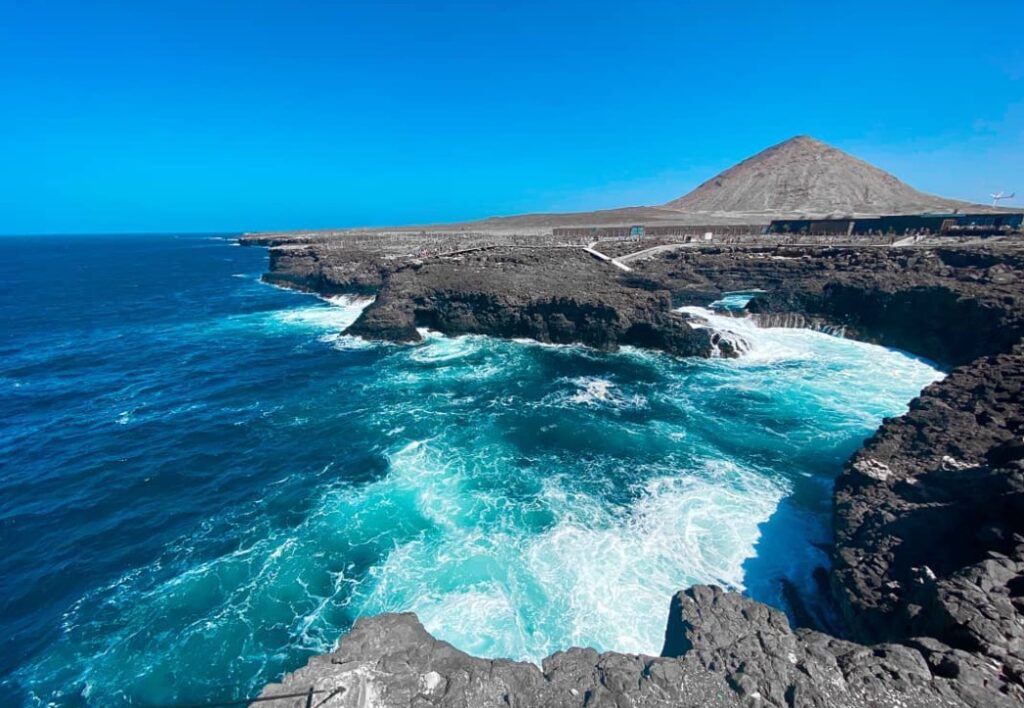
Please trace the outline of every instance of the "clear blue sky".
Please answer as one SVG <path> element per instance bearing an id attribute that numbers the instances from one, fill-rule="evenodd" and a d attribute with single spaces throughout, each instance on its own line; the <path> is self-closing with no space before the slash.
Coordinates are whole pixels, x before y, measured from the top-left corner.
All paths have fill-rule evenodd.
<path id="1" fill-rule="evenodd" d="M 51 2 L 0 0 L 0 233 L 269 229 L 441 221 L 531 211 L 588 209 L 667 201 L 743 157 L 796 134 L 810 134 L 870 160 L 927 191 L 978 201 L 996 189 L 1024 191 L 1024 4 L 1021 0 L 876 2 L 445 2 Z"/>

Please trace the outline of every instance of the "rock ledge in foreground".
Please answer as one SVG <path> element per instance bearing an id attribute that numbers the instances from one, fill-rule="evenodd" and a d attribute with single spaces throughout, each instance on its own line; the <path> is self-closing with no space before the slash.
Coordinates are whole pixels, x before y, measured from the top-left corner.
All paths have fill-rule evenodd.
<path id="1" fill-rule="evenodd" d="M 651 707 L 688 706 L 707 708 L 739 706 L 904 706 L 908 708 L 940 706 L 1007 706 L 1016 704 L 992 683 L 983 666 L 970 667 L 972 682 L 950 680 L 917 648 L 893 644 L 866 647 L 808 630 L 792 631 L 783 613 L 740 595 L 709 586 L 696 586 L 672 598 L 663 657 L 598 652 L 576 647 L 547 657 L 540 668 L 531 663 L 475 658 L 430 635 L 413 614 L 386 614 L 359 620 L 334 652 L 312 658 L 306 666 L 265 688 L 260 698 L 315 691 L 313 704 L 324 708 L 438 706 L 477 708 L 518 706 L 533 707 Z M 273 708 L 301 708 L 307 704 L 305 696 L 255 703 Z M 954 651 L 934 641 L 927 647 L 928 655 L 941 658 Z"/>

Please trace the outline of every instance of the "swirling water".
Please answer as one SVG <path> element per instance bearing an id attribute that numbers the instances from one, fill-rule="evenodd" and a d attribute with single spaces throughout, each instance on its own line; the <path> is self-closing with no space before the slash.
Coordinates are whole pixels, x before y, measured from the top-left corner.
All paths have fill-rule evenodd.
<path id="1" fill-rule="evenodd" d="M 265 251 L 237 247 L 225 236 L 2 239 L 0 306 L 5 327 L 0 368 L 0 624 L 3 640 L 0 688 L 11 703 L 89 705 L 194 703 L 247 696 L 332 645 L 358 615 L 413 609 L 434 634 L 476 654 L 534 660 L 571 645 L 657 654 L 671 593 L 696 582 L 715 582 L 782 607 L 779 576 L 807 587 L 813 568 L 827 561 L 818 544 L 829 539 L 830 484 L 846 458 L 885 416 L 893 415 L 941 372 L 906 354 L 808 331 L 764 329 L 732 322 L 751 347 L 739 360 L 682 360 L 633 349 L 614 354 L 485 338 L 436 336 L 414 346 L 373 345 L 339 334 L 365 303 L 343 298 L 332 303 L 262 285 Z"/>

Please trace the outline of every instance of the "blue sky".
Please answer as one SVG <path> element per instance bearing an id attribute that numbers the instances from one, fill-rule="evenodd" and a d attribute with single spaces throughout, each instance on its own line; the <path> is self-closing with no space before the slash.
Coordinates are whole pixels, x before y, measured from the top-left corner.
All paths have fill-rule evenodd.
<path id="1" fill-rule="evenodd" d="M 442 221 L 530 211 L 573 210 L 665 202 L 750 154 L 796 134 L 811 134 L 896 173 L 921 190 L 982 201 L 992 190 L 1024 190 L 1024 1 L 972 3 L 931 0 L 843 3 L 745 2 L 268 2 L 0 2 L 0 233 L 279 229 Z"/>

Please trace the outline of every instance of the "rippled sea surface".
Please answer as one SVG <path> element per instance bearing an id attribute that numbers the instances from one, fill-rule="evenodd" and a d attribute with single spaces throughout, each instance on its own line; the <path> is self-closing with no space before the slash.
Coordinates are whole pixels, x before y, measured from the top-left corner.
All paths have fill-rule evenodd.
<path id="1" fill-rule="evenodd" d="M 470 653 L 535 660 L 570 644 L 631 652 L 658 653 L 671 594 L 696 582 L 718 583 L 782 607 L 780 576 L 809 587 L 812 568 L 828 562 L 816 544 L 829 540 L 830 487 L 844 460 L 885 416 L 900 414 L 914 394 L 941 374 L 926 363 L 897 352 L 807 331 L 742 328 L 752 348 L 739 360 L 683 360 L 631 349 L 614 354 L 484 338 L 431 336 L 416 346 L 373 345 L 339 334 L 366 303 L 344 298 L 329 302 L 260 284 L 266 254 L 211 235 L 4 239 L 0 276 L 0 637 L 0 691 L 10 704 L 97 705 L 194 703 L 255 695 L 263 684 L 331 647 L 357 616 L 393 610 L 415 610 L 429 630 Z"/>

